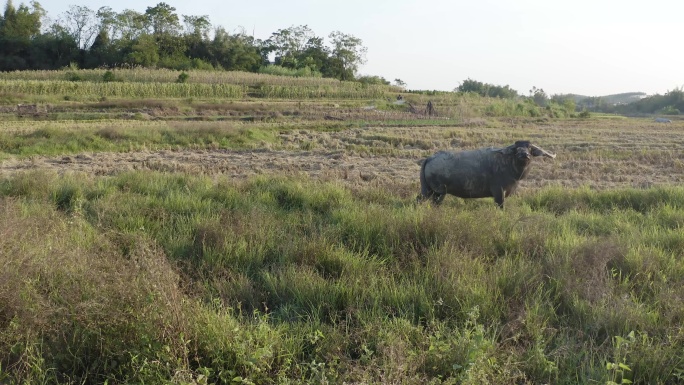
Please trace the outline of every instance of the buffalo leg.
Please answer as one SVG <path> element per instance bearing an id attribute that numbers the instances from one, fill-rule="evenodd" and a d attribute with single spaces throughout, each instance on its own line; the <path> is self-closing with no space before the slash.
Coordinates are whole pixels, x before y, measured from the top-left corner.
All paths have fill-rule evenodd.
<path id="1" fill-rule="evenodd" d="M 495 201 L 499 208 L 503 209 L 504 207 L 504 190 L 501 188 L 494 187 L 490 190 L 492 191 L 492 195 Z"/>
<path id="2" fill-rule="evenodd" d="M 416 199 L 418 203 L 421 203 L 429 199 L 434 199 L 435 195 L 436 195 L 434 191 L 429 189 L 422 189 L 421 193 L 417 195 Z"/>
<path id="3" fill-rule="evenodd" d="M 444 199 L 446 194 L 439 194 L 435 193 L 432 195 L 432 199 L 435 205 L 437 205 L 441 204 Z"/>

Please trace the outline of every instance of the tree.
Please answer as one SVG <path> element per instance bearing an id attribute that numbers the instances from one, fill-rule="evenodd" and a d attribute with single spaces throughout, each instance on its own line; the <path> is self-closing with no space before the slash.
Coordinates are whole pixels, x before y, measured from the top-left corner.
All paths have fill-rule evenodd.
<path id="1" fill-rule="evenodd" d="M 84 49 L 88 48 L 97 34 L 98 30 L 96 15 L 95 11 L 85 6 L 79 6 L 73 5 L 65 12 L 61 23 L 65 30 L 73 39 L 79 48 Z"/>
<path id="2" fill-rule="evenodd" d="M 190 16 L 184 15 L 183 18 L 185 25 L 185 44 L 187 48 L 186 55 L 190 58 L 197 58 L 208 61 L 210 57 L 209 48 L 209 30 L 211 26 L 208 16 Z"/>
<path id="3" fill-rule="evenodd" d="M 146 34 L 141 36 L 140 36 L 132 47 L 132 52 L 128 54 L 127 59 L 130 63 L 147 67 L 154 67 L 158 63 L 160 58 L 155 38 L 152 35 Z"/>
<path id="4" fill-rule="evenodd" d="M 488 85 L 478 81 L 468 78 L 461 83 L 455 90 L 455 91 L 463 93 L 474 93 L 478 94 L 482 96 L 486 96 L 488 87 Z"/>
<path id="5" fill-rule="evenodd" d="M 362 40 L 352 35 L 343 33 L 339 31 L 334 31 L 329 36 L 332 46 L 332 58 L 334 59 L 335 77 L 341 80 L 353 80 L 359 65 L 364 64 L 367 48 L 362 45 Z"/>
<path id="6" fill-rule="evenodd" d="M 176 9 L 167 4 L 162 2 L 153 7 L 148 7 L 145 13 L 145 17 L 146 25 L 156 41 L 159 58 L 162 66 L 170 68 L 187 67 L 188 58 L 185 54 L 187 47 L 185 43 L 185 39 L 180 35 L 181 27 L 178 16 L 175 12 Z M 146 51 L 151 52 L 147 47 Z"/>
<path id="7" fill-rule="evenodd" d="M 146 24 L 147 20 L 145 15 L 130 9 L 127 9 L 120 13 L 115 14 L 114 31 L 111 36 L 112 39 L 119 39 L 127 42 L 131 42 L 140 36 L 146 33 Z"/>
<path id="8" fill-rule="evenodd" d="M 568 95 L 556 94 L 551 97 L 551 101 L 557 104 L 562 106 L 566 111 L 570 113 L 576 111 L 576 104 L 575 100 L 572 95 Z"/>
<path id="9" fill-rule="evenodd" d="M 323 38 L 319 37 L 312 37 L 307 42 L 299 57 L 300 68 L 307 67 L 313 71 L 322 73 L 325 72 L 329 63 L 330 55 L 330 50 L 325 46 Z"/>
<path id="10" fill-rule="evenodd" d="M 499 86 L 481 82 L 468 78 L 467 80 L 463 81 L 461 85 L 455 89 L 455 91 L 465 93 L 475 93 L 487 97 L 510 98 L 514 98 L 518 96 L 518 92 L 510 88 L 508 85 L 504 86 Z"/>
<path id="11" fill-rule="evenodd" d="M 152 30 L 152 34 L 156 36 L 165 35 L 178 35 L 181 28 L 178 16 L 174 13 L 177 9 L 163 2 L 158 4 L 154 7 L 147 7 L 145 15 L 148 25 Z"/>
<path id="12" fill-rule="evenodd" d="M 228 34 L 223 27 L 219 27 L 215 32 L 214 40 L 209 45 L 210 50 L 211 62 L 215 67 L 219 67 L 228 70 L 238 70 L 256 72 L 262 64 L 262 57 L 256 44 L 253 38 L 243 33 L 232 35 Z"/>
<path id="13" fill-rule="evenodd" d="M 117 33 L 117 14 L 108 6 L 104 6 L 99 8 L 96 12 L 95 16 L 97 20 L 97 26 L 98 34 L 104 30 L 110 38 L 115 38 Z"/>
<path id="14" fill-rule="evenodd" d="M 81 59 L 81 51 L 73 37 L 65 30 L 54 24 L 51 30 L 34 38 L 31 43 L 28 62 L 29 68 L 39 70 L 51 70 L 61 68 L 69 65 L 70 63 L 77 62 Z"/>
<path id="15" fill-rule="evenodd" d="M 11 0 L 8 0 L 6 6 L 0 26 L 0 38 L 29 40 L 39 35 L 41 27 L 41 18 L 45 15 L 45 11 L 39 3 L 35 1 L 30 2 L 32 10 L 22 3 L 17 10 L 13 5 Z"/>
<path id="16" fill-rule="evenodd" d="M 515 98 L 519 95 L 517 91 L 510 88 L 509 85 L 501 86 L 489 85 L 487 96 L 492 97 L 505 98 L 510 99 Z"/>
<path id="17" fill-rule="evenodd" d="M 4 12 L 2 18 L 0 18 L 0 37 L 5 37 L 16 36 L 15 29 L 16 22 L 17 16 L 17 12 L 11 0 L 8 0 L 6 4 Z"/>
<path id="18" fill-rule="evenodd" d="M 109 32 L 106 28 L 102 28 L 95 38 L 89 50 L 84 66 L 87 68 L 95 68 L 103 65 L 108 66 L 120 61 L 119 59 L 118 52 L 113 45 L 109 36 Z"/>
<path id="19" fill-rule="evenodd" d="M 11 0 L 6 3 L 5 10 L 0 21 L 0 71 L 5 71 L 30 69 L 30 51 L 32 40 L 40 35 L 41 24 L 41 20 L 45 12 L 38 2 L 31 2 L 31 9 L 22 3 L 17 10 L 13 5 Z"/>
<path id="20" fill-rule="evenodd" d="M 45 69 L 74 62 L 85 68 L 120 65 L 134 65 L 182 69 L 219 67 L 229 70 L 240 70 L 256 72 L 264 65 L 270 64 L 269 57 L 275 54 L 275 62 L 290 69 L 305 70 L 300 72 L 345 80 L 353 80 L 360 65 L 364 63 L 367 50 L 359 38 L 337 31 L 331 33 L 327 42 L 317 35 L 306 25 L 294 26 L 276 31 L 266 42 L 258 40 L 244 32 L 229 34 L 222 28 L 217 29 L 211 38 L 211 24 L 208 16 L 183 15 L 181 24 L 175 8 L 164 2 L 146 8 L 144 14 L 128 8 L 118 14 L 106 5 L 94 11 L 86 6 L 72 6 L 45 30 L 40 23 L 46 13 L 38 2 L 32 0 L 31 7 L 22 5 L 16 9 L 11 0 L 7 0 L 6 7 L 0 17 L 0 71 L 38 68 Z M 388 83 L 384 78 L 368 77 L 363 81 Z"/>
<path id="21" fill-rule="evenodd" d="M 538 106 L 545 107 L 548 103 L 548 97 L 544 90 L 540 88 L 536 88 L 534 85 L 530 91 L 529 90 L 530 96 L 530 97 Z"/>
<path id="22" fill-rule="evenodd" d="M 615 106 L 608 106 L 604 105 L 599 109 L 602 111 L 608 111 L 612 107 L 616 110 L 622 113 L 646 113 L 669 114 L 677 115 L 684 111 L 684 89 L 681 87 L 675 87 L 674 89 L 669 91 L 664 95 L 657 94 L 647 97 L 642 98 L 626 105 Z"/>
<path id="23" fill-rule="evenodd" d="M 396 86 L 398 86 L 404 88 L 406 85 L 406 83 L 402 80 L 398 78 L 394 80 Z"/>
<path id="24" fill-rule="evenodd" d="M 316 45 L 316 39 L 322 40 L 316 37 L 312 30 L 307 25 L 297 26 L 293 26 L 289 28 L 279 30 L 273 33 L 270 38 L 266 41 L 267 51 L 275 53 L 275 64 L 288 68 L 298 69 L 304 67 L 300 62 L 306 49 Z M 309 43 L 315 41 L 310 45 Z"/>
<path id="25" fill-rule="evenodd" d="M 668 91 L 665 95 L 665 103 L 666 105 L 661 108 L 670 112 L 667 114 L 678 114 L 684 111 L 684 89 L 681 87 L 676 87 L 672 90 Z"/>
<path id="26" fill-rule="evenodd" d="M 183 19 L 185 26 L 186 34 L 197 38 L 205 40 L 209 38 L 209 31 L 211 27 L 210 19 L 207 15 L 199 16 L 193 16 L 183 15 Z"/>
<path id="27" fill-rule="evenodd" d="M 603 109 L 606 104 L 604 99 L 600 97 L 588 97 L 579 101 L 577 104 L 578 107 L 583 110 L 596 111 Z"/>

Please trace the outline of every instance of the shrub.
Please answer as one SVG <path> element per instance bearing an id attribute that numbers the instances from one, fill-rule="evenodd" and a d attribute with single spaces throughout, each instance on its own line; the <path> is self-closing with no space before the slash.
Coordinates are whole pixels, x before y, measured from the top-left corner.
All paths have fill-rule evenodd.
<path id="1" fill-rule="evenodd" d="M 186 83 L 190 76 L 185 72 L 181 72 L 178 77 L 176 81 L 178 83 Z"/>
<path id="2" fill-rule="evenodd" d="M 82 81 L 83 79 L 80 75 L 74 72 L 67 72 L 65 75 L 65 79 L 68 81 Z"/>
<path id="3" fill-rule="evenodd" d="M 110 82 L 117 81 L 117 80 L 113 72 L 111 71 L 107 71 L 103 74 L 102 79 L 105 82 Z"/>
<path id="4" fill-rule="evenodd" d="M 680 110 L 671 105 L 670 105 L 668 106 L 667 106 L 658 111 L 659 114 L 670 115 L 678 115 L 680 114 Z"/>
<path id="5" fill-rule="evenodd" d="M 388 85 L 391 83 L 384 78 L 380 76 L 362 76 L 357 78 L 357 81 L 363 84 L 378 85 Z"/>

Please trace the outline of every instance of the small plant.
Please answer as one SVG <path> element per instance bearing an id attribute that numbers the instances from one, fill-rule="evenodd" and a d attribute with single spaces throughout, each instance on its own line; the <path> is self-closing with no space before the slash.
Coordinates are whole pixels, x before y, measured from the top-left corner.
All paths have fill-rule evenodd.
<path id="1" fill-rule="evenodd" d="M 178 83 L 186 83 L 190 76 L 185 72 L 181 72 L 178 77 L 176 81 Z"/>
<path id="2" fill-rule="evenodd" d="M 623 362 L 626 361 L 627 351 L 623 352 L 623 350 L 628 350 L 629 346 L 636 340 L 634 331 L 631 331 L 626 338 L 619 336 L 615 336 L 613 340 L 615 345 L 617 362 L 606 362 L 606 368 L 610 374 L 610 380 L 606 381 L 606 385 L 631 384 L 632 382 L 630 379 L 626 378 L 627 372 L 631 372 L 631 368 Z"/>
<path id="3" fill-rule="evenodd" d="M 608 362 L 605 368 L 612 373 L 612 380 L 607 381 L 606 385 L 630 384 L 633 382 L 628 379 L 623 377 L 626 371 L 631 371 L 630 367 L 622 363 L 618 363 Z M 621 378 L 620 382 L 616 382 L 617 378 Z"/>

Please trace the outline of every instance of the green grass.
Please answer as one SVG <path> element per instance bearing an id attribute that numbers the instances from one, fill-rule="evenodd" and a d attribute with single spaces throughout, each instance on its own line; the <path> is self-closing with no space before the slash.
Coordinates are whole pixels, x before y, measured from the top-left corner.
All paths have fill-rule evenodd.
<path id="1" fill-rule="evenodd" d="M 249 127 L 239 123 L 221 122 L 193 122 L 192 124 L 180 122 L 123 122 L 117 121 L 77 122 L 42 122 L 18 132 L 0 131 L 0 159 L 10 156 L 26 157 L 34 155 L 57 155 L 87 152 L 149 150 L 184 148 L 202 149 L 207 148 L 221 148 L 244 149 L 267 143 L 277 143 L 277 133 L 270 127 Z"/>
<path id="2" fill-rule="evenodd" d="M 440 208 L 414 204 L 409 194 L 371 188 L 350 189 L 339 184 L 300 179 L 261 177 L 240 182 L 175 174 L 131 172 L 105 178 L 37 173 L 20 174 L 0 180 L 0 262 L 3 267 L 0 300 L 0 381 L 42 383 L 73 382 L 121 382 L 226 383 L 375 382 L 416 383 L 527 383 L 586 384 L 629 379 L 637 383 L 678 383 L 684 374 L 684 335 L 681 331 L 684 265 L 680 255 L 684 241 L 684 189 L 672 187 L 602 191 L 546 189 L 509 200 L 504 211 L 482 201 L 448 201 Z"/>

